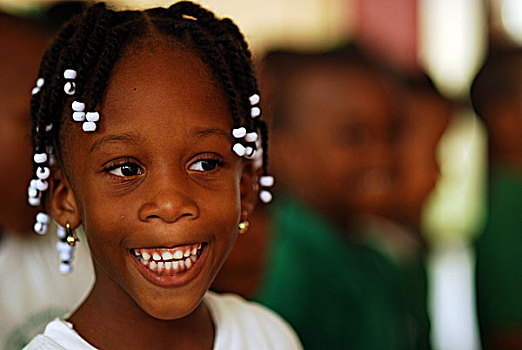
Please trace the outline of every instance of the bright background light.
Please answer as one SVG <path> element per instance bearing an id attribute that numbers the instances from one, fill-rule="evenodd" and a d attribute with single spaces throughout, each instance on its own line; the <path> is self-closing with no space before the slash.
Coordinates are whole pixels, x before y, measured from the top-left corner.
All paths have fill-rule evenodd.
<path id="1" fill-rule="evenodd" d="M 504 0 L 501 9 L 501 20 L 504 27 L 507 33 L 512 39 L 522 45 L 522 0 Z"/>
<path id="2" fill-rule="evenodd" d="M 487 20 L 482 1 L 474 0 L 420 0 L 419 4 L 420 12 L 419 20 L 420 36 L 420 59 L 437 84 L 444 92 L 453 97 L 462 97 L 467 93 L 471 81 L 480 66 L 485 53 L 487 41 Z"/>

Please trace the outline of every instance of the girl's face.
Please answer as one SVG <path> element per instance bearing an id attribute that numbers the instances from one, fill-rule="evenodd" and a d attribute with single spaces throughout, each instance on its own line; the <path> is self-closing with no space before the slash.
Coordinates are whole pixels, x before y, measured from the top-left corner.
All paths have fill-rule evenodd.
<path id="1" fill-rule="evenodd" d="M 97 280 L 93 292 L 102 291 L 100 295 L 115 305 L 126 305 L 131 299 L 150 315 L 162 319 L 176 319 L 189 314 L 197 307 L 226 257 L 235 240 L 241 209 L 253 210 L 252 167 L 232 153 L 232 122 L 225 94 L 211 76 L 210 70 L 193 54 L 174 49 L 157 48 L 128 52 L 115 64 L 102 104 L 97 109 L 101 115 L 95 133 L 83 133 L 80 124 L 67 123 L 64 127 L 64 162 L 68 180 L 56 184 L 53 199 L 53 215 L 63 226 L 67 220 L 74 227 L 81 222 L 85 229 L 95 266 Z"/>

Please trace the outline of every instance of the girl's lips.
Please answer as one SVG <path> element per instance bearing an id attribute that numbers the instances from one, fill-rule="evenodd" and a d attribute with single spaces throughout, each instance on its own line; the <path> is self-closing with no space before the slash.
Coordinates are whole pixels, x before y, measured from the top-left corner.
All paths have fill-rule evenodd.
<path id="1" fill-rule="evenodd" d="M 165 288 L 179 287 L 188 283 L 200 273 L 204 265 L 208 255 L 208 243 L 198 243 L 196 244 L 186 245 L 173 248 L 147 248 L 131 249 L 130 252 L 134 264 L 143 277 L 153 284 Z"/>

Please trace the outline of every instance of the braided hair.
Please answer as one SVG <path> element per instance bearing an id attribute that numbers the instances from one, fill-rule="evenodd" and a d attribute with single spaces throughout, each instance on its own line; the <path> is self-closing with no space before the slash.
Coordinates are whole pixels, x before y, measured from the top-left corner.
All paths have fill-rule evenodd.
<path id="1" fill-rule="evenodd" d="M 246 41 L 236 25 L 228 18 L 220 19 L 207 10 L 192 2 L 184 1 L 173 4 L 168 8 L 154 8 L 143 11 L 113 11 L 101 3 L 94 4 L 65 24 L 44 56 L 40 66 L 39 77 L 32 91 L 31 109 L 32 121 L 32 144 L 34 155 L 34 168 L 36 176 L 29 186 L 29 204 L 34 205 L 45 204 L 44 192 L 48 189 L 47 179 L 50 175 L 50 167 L 62 161 L 61 156 L 64 150 L 60 148 L 60 137 L 61 125 L 72 115 L 74 121 L 83 121 L 83 131 L 95 131 L 99 115 L 94 111 L 101 103 L 112 70 L 125 47 L 152 33 L 156 33 L 194 52 L 209 67 L 213 77 L 225 92 L 233 124 L 232 135 L 237 139 L 232 149 L 237 155 L 252 159 L 257 149 L 257 159 L 261 160 L 263 175 L 260 179 L 260 197 L 263 202 L 269 202 L 273 197 L 267 189 L 273 185 L 273 178 L 267 174 L 267 126 L 260 118 L 259 93 L 251 55 Z M 70 272 L 75 240 L 68 228 L 58 227 L 58 248 L 61 260 L 60 271 L 64 273 Z M 37 233 L 45 234 L 50 217 L 42 211 L 37 216 L 34 228 Z"/>
<path id="2" fill-rule="evenodd" d="M 55 161 L 54 154 L 60 162 L 60 127 L 66 118 L 76 111 L 71 105 L 72 101 L 82 101 L 87 111 L 93 111 L 100 103 L 106 88 L 109 76 L 125 45 L 154 31 L 186 46 L 194 50 L 209 67 L 216 81 L 220 83 L 226 94 L 234 128 L 244 128 L 250 132 L 259 133 L 260 139 L 257 145 L 261 154 L 263 175 L 267 175 L 267 128 L 265 122 L 258 117 L 259 109 L 254 113 L 254 106 L 259 102 L 258 87 L 250 52 L 248 45 L 237 26 L 228 18 L 218 19 L 213 13 L 194 3 L 187 1 L 181 1 L 167 8 L 154 8 L 143 11 L 115 11 L 108 9 L 104 3 L 98 3 L 89 7 L 80 15 L 72 19 L 63 27 L 42 59 L 39 74 L 39 82 L 33 90 L 31 104 L 32 126 L 32 143 L 34 155 L 45 154 L 49 156 L 37 161 L 35 155 L 35 172 Z M 74 70 L 74 78 L 68 77 L 63 75 L 66 70 Z M 256 142 L 246 139 L 252 149 L 256 150 Z M 68 84 L 69 93 L 64 93 L 64 86 Z M 43 191 L 38 191 L 39 200 Z"/>

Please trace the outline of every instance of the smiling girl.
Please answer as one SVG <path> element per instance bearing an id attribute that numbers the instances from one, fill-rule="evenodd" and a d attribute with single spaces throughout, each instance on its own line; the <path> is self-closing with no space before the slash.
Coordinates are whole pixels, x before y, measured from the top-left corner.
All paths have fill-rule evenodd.
<path id="1" fill-rule="evenodd" d="M 61 227 L 59 247 L 62 273 L 70 271 L 73 247 L 77 244 L 74 230 L 82 225 L 95 263 L 96 282 L 85 302 L 66 319 L 56 319 L 25 348 L 33 349 L 300 349 L 300 344 L 292 330 L 276 315 L 260 306 L 231 295 L 222 296 L 207 291 L 230 250 L 239 231 L 244 231 L 254 207 L 259 186 L 261 199 L 270 202 L 269 188 L 273 180 L 266 172 L 266 127 L 260 117 L 258 88 L 247 45 L 237 27 L 228 19 L 216 19 L 212 13 L 191 2 L 179 2 L 167 9 L 115 12 L 100 4 L 92 6 L 65 26 L 44 56 L 32 101 L 34 159 L 36 176 L 29 189 L 30 201 L 37 206 L 39 201 Z M 43 212 L 37 216 L 36 231 L 44 234 L 49 218 Z M 258 185 L 254 160 L 262 154 L 263 174 Z"/>

